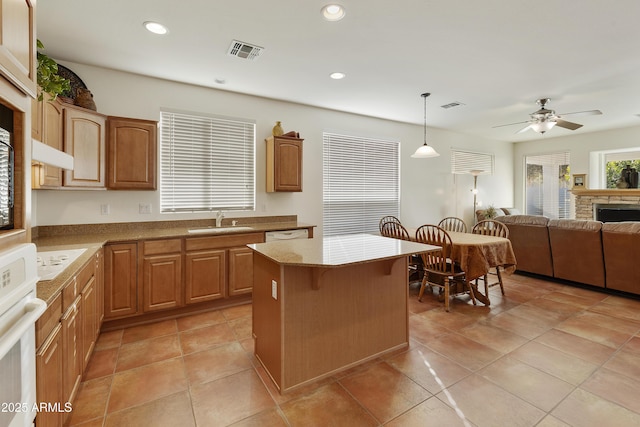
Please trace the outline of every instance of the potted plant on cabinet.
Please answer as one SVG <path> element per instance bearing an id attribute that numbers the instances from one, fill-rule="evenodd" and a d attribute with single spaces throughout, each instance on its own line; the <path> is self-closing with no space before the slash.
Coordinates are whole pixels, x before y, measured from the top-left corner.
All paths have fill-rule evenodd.
<path id="1" fill-rule="evenodd" d="M 56 99 L 58 95 L 60 95 L 70 91 L 70 81 L 58 75 L 58 66 L 57 62 L 45 54 L 38 51 L 37 54 L 37 85 L 41 88 L 41 92 L 38 98 L 39 101 L 43 99 L 43 94 L 46 93 L 50 95 L 52 99 Z M 39 40 L 37 40 L 37 49 L 44 49 L 43 43 Z"/>

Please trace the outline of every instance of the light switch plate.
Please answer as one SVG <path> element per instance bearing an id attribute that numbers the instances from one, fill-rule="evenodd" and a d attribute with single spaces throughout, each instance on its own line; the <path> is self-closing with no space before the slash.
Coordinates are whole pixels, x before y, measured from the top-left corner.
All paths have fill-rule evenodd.
<path id="1" fill-rule="evenodd" d="M 276 300 L 277 300 L 277 282 L 274 280 L 273 279 L 271 283 L 272 285 L 272 298 Z"/>
<path id="2" fill-rule="evenodd" d="M 152 208 L 151 209 L 151 204 L 139 204 L 139 214 L 151 214 Z"/>

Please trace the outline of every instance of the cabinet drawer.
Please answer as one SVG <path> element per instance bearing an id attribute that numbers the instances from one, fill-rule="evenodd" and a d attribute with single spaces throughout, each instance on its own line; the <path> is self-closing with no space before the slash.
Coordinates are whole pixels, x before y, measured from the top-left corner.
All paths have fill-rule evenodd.
<path id="1" fill-rule="evenodd" d="M 92 258 L 84 267 L 80 269 L 79 273 L 77 274 L 76 279 L 78 286 L 79 291 L 82 292 L 87 283 L 88 283 L 95 274 L 95 263 Z"/>
<path id="2" fill-rule="evenodd" d="M 62 291 L 62 312 L 64 313 L 76 299 L 79 295 L 80 291 L 76 278 L 74 277 L 65 285 Z"/>
<path id="3" fill-rule="evenodd" d="M 36 348 L 39 348 L 44 342 L 54 328 L 59 323 L 62 313 L 62 294 L 59 294 L 48 306 L 46 310 L 40 318 L 36 322 Z"/>
<path id="4" fill-rule="evenodd" d="M 162 240 L 143 241 L 143 254 L 146 255 L 162 254 L 169 253 L 177 253 L 181 252 L 181 239 L 168 239 Z"/>
<path id="5" fill-rule="evenodd" d="M 207 249 L 226 248 L 241 246 L 252 243 L 260 243 L 264 242 L 264 232 L 254 232 L 256 233 L 237 234 L 222 236 L 215 236 L 192 238 L 186 238 L 186 251 L 191 251 Z"/>

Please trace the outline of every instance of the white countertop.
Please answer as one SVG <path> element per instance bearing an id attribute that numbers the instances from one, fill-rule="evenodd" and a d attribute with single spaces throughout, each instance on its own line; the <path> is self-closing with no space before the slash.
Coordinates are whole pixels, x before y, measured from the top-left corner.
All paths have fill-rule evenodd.
<path id="1" fill-rule="evenodd" d="M 378 260 L 391 259 L 418 253 L 432 251 L 440 247 L 368 234 L 354 234 L 326 237 L 269 242 L 247 245 L 252 249 L 280 264 L 289 265 L 315 267 L 337 267 L 351 264 L 364 263 Z"/>

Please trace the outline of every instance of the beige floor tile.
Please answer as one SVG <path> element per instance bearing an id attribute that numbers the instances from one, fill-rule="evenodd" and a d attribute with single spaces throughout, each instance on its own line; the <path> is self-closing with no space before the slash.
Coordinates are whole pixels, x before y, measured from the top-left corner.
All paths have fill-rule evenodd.
<path id="1" fill-rule="evenodd" d="M 184 354 L 188 354 L 209 349 L 218 346 L 236 341 L 236 337 L 232 329 L 225 323 L 210 325 L 195 329 L 191 329 L 180 333 L 180 344 Z"/>
<path id="2" fill-rule="evenodd" d="M 177 334 L 173 334 L 160 337 L 138 341 L 127 344 L 123 344 L 120 348 L 117 361 L 116 372 L 120 372 L 163 360 L 171 359 L 182 355 Z"/>
<path id="3" fill-rule="evenodd" d="M 615 349 L 585 338 L 580 337 L 567 332 L 556 329 L 552 329 L 539 337 L 535 339 L 535 341 L 591 363 L 599 365 L 608 360 L 615 351 Z"/>
<path id="4" fill-rule="evenodd" d="M 98 340 L 96 343 L 94 351 L 97 351 L 114 348 L 118 348 L 121 344 L 122 339 L 124 330 L 119 330 L 104 332 L 100 333 Z"/>
<path id="5" fill-rule="evenodd" d="M 122 344 L 130 343 L 135 341 L 147 339 L 176 333 L 177 329 L 176 320 L 168 320 L 150 324 L 132 327 L 130 328 L 124 329 L 122 339 Z"/>
<path id="6" fill-rule="evenodd" d="M 529 341 L 528 339 L 503 329 L 498 328 L 485 323 L 476 323 L 458 331 L 461 335 L 492 348 L 504 354 L 514 350 Z"/>
<path id="7" fill-rule="evenodd" d="M 197 425 L 210 427 L 221 426 L 226 426 L 257 414 L 276 406 L 257 374 L 252 370 L 247 370 L 216 380 L 192 386 L 191 391 L 192 403 Z"/>
<path id="8" fill-rule="evenodd" d="M 457 412 L 437 398 L 433 397 L 418 405 L 385 425 L 387 427 L 427 427 L 458 426 L 473 427 L 474 425 L 464 417 L 464 414 Z"/>
<path id="9" fill-rule="evenodd" d="M 417 315 L 409 315 L 409 330 L 410 338 L 424 344 L 438 337 L 451 333 L 451 331 L 444 327 L 433 323 L 421 316 Z"/>
<path id="10" fill-rule="evenodd" d="M 569 396 L 555 409 L 550 413 L 556 418 L 572 426 L 589 427 L 618 426 L 640 426 L 640 415 L 607 400 L 581 389 L 577 389 Z"/>
<path id="11" fill-rule="evenodd" d="M 475 323 L 476 319 L 456 311 L 447 312 L 443 310 L 431 310 L 417 315 L 424 318 L 429 322 L 446 328 L 455 331 L 472 324 Z"/>
<path id="12" fill-rule="evenodd" d="M 279 410 L 275 408 L 272 408 L 257 414 L 244 419 L 236 423 L 232 423 L 233 427 L 286 427 L 288 426 L 283 416 Z"/>
<path id="13" fill-rule="evenodd" d="M 191 329 L 198 328 L 226 322 L 226 319 L 220 310 L 216 310 L 183 317 L 177 319 L 177 325 L 178 331 L 183 331 Z"/>
<path id="14" fill-rule="evenodd" d="M 380 362 L 365 370 L 340 380 L 340 384 L 381 423 L 385 423 L 396 417 L 432 396 L 429 392 L 400 372 L 393 368 L 385 362 Z"/>
<path id="15" fill-rule="evenodd" d="M 193 414 L 189 392 L 185 391 L 172 395 L 138 406 L 109 414 L 105 421 L 104 427 L 121 427 L 126 426 L 130 427 L 141 426 L 166 427 L 195 427 L 195 420 Z"/>
<path id="16" fill-rule="evenodd" d="M 533 426 L 546 415 L 546 413 L 503 389 L 491 382 L 477 375 L 471 375 L 435 396 L 454 409 L 471 422 L 479 426 L 501 426 L 518 427 Z"/>
<path id="17" fill-rule="evenodd" d="M 232 307 L 223 309 L 221 311 L 226 320 L 232 320 L 243 317 L 250 316 L 252 315 L 252 304 L 243 304 L 236 306 Z"/>
<path id="18" fill-rule="evenodd" d="M 105 414 L 110 390 L 113 378 L 112 376 L 107 376 L 82 383 L 75 400 L 72 404 L 72 410 L 70 418 L 69 425 L 72 426 L 105 416 Z"/>
<path id="19" fill-rule="evenodd" d="M 637 378 L 628 375 L 624 372 L 617 372 L 606 368 L 602 368 L 597 371 L 587 380 L 581 386 L 581 388 L 602 398 L 611 401 L 637 413 L 640 413 L 640 384 Z M 635 368 L 636 372 L 639 369 Z"/>
<path id="20" fill-rule="evenodd" d="M 543 325 L 531 324 L 530 320 L 512 314 L 508 311 L 491 318 L 485 322 L 490 325 L 516 334 L 528 339 L 534 339 L 551 328 Z"/>
<path id="21" fill-rule="evenodd" d="M 183 356 L 187 378 L 191 384 L 196 384 L 203 383 L 217 379 L 242 371 L 247 370 L 252 368 L 251 361 L 240 344 L 235 342 L 211 349 Z"/>
<path id="22" fill-rule="evenodd" d="M 228 324 L 235 334 L 237 340 L 241 340 L 245 339 L 252 338 L 252 320 L 251 316 L 245 317 L 229 320 Z"/>
<path id="23" fill-rule="evenodd" d="M 477 373 L 483 377 L 497 384 L 506 390 L 546 412 L 550 411 L 563 399 L 574 390 L 575 386 L 550 375 L 514 358 L 505 356 Z"/>
<path id="24" fill-rule="evenodd" d="M 501 353 L 485 345 L 476 342 L 459 334 L 450 334 L 429 342 L 428 347 L 433 350 L 445 356 L 471 371 L 475 371 L 482 368 L 502 356 Z"/>
<path id="25" fill-rule="evenodd" d="M 93 379 L 105 376 L 112 375 L 115 371 L 119 348 L 108 348 L 104 350 L 94 351 L 91 357 L 83 376 L 83 381 L 87 381 Z"/>
<path id="26" fill-rule="evenodd" d="M 632 335 L 632 333 L 620 331 L 603 325 L 594 321 L 594 316 L 588 316 L 584 314 L 580 314 L 567 320 L 555 328 L 586 339 L 591 340 L 615 349 L 625 343 Z"/>

